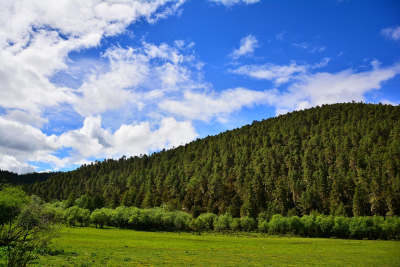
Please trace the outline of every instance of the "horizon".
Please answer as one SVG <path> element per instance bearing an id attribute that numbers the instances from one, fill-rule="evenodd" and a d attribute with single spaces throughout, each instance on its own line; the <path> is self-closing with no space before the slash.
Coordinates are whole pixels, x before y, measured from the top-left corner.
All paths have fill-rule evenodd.
<path id="1" fill-rule="evenodd" d="M 0 169 L 20 174 L 34 172 L 69 171 L 98 160 L 136 156 L 166 150 L 252 123 L 297 110 L 302 110 L 326 104 L 357 102 L 399 105 L 400 65 L 400 3 L 391 1 L 347 1 L 335 0 L 298 2 L 294 1 L 230 0 L 190 1 L 179 0 L 135 2 L 115 1 L 54 2 L 53 1 L 4 1 L 0 3 L 0 56 L 2 60 L 0 67 L 0 125 L 2 132 L 0 139 Z"/>

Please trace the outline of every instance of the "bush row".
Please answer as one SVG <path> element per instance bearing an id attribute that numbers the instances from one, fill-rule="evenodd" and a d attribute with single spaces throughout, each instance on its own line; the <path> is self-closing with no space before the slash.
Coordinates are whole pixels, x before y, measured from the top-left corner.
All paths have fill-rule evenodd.
<path id="1" fill-rule="evenodd" d="M 372 239 L 400 239 L 400 217 L 384 217 L 380 216 L 366 217 L 348 217 L 325 215 L 306 215 L 302 217 L 295 216 L 287 217 L 280 215 L 269 216 L 268 214 L 262 213 L 255 219 L 248 217 L 234 218 L 228 213 L 217 216 L 212 213 L 205 213 L 195 218 L 190 214 L 182 211 L 168 211 L 162 208 L 143 209 L 121 206 L 114 209 L 106 208 L 97 209 L 93 211 L 75 206 L 65 209 L 58 203 L 47 204 L 47 212 L 57 222 L 64 223 L 72 226 L 78 223 L 87 226 L 91 224 L 101 228 L 109 226 L 139 230 L 184 231 L 200 232 L 205 231 L 216 231 L 220 232 L 235 231 L 257 231 L 268 234 L 287 234 L 306 237 L 328 237 L 361 239 L 365 238 Z"/>

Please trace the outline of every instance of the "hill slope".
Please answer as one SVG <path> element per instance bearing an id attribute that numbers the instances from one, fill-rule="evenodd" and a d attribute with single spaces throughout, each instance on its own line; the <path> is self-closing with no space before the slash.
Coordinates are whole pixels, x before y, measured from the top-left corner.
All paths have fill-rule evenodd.
<path id="1" fill-rule="evenodd" d="M 326 214 L 350 215 L 395 214 L 400 215 L 400 106 L 349 103 L 328 105 L 290 113 L 258 122 L 214 136 L 209 136 L 171 150 L 154 153 L 150 156 L 123 158 L 116 160 L 110 159 L 82 166 L 74 171 L 56 174 L 45 181 L 30 186 L 29 191 L 47 200 L 56 199 L 67 199 L 73 201 L 82 195 L 87 207 L 93 209 L 104 205 L 114 207 L 119 205 L 149 207 L 165 204 L 171 209 L 182 209 L 196 216 L 202 212 L 224 213 L 228 211 L 234 216 L 256 216 L 261 211 L 273 213 L 307 214 L 314 210 Z"/>
<path id="2" fill-rule="evenodd" d="M 20 175 L 17 174 L 9 171 L 3 170 L 0 169 L 0 183 L 7 183 L 15 185 L 22 185 L 26 186 L 27 185 L 32 184 L 38 181 L 39 182 L 47 180 L 48 178 L 57 174 L 57 173 L 53 172 L 49 173 L 35 173 L 37 172 Z"/>

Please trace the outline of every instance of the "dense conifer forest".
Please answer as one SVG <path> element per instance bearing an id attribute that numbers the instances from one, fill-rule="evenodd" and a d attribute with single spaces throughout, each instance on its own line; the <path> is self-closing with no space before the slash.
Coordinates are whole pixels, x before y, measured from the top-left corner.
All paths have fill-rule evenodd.
<path id="1" fill-rule="evenodd" d="M 301 111 L 297 111 L 251 124 L 213 136 L 209 136 L 170 150 L 128 158 L 124 156 L 118 160 L 108 159 L 81 166 L 75 171 L 56 173 L 45 181 L 37 182 L 27 187 L 27 191 L 49 201 L 54 199 L 67 200 L 67 206 L 72 207 L 77 199 L 82 202 L 80 206 L 92 210 L 103 207 L 114 208 L 120 206 L 146 208 L 163 206 L 168 210 L 183 210 L 196 217 L 203 213 L 224 214 L 229 211 L 230 216 L 256 218 L 260 213 L 299 216 L 315 213 L 339 216 L 367 216 L 376 215 L 387 216 L 400 215 L 400 106 L 353 103 L 326 105 Z"/>
<path id="2" fill-rule="evenodd" d="M 0 183 L 7 183 L 15 185 L 21 185 L 25 187 L 30 184 L 32 184 L 36 182 L 45 181 L 50 177 L 58 174 L 60 172 L 49 172 L 39 173 L 35 172 L 22 175 L 19 175 L 16 173 L 11 172 L 3 170 L 0 170 Z"/>

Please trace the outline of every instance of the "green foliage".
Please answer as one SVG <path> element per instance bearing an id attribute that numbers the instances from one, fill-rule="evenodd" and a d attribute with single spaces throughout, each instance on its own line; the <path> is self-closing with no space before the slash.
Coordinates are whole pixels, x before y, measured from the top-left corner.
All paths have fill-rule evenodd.
<path id="1" fill-rule="evenodd" d="M 205 214 L 201 214 L 196 220 L 198 219 L 203 222 L 202 225 L 203 226 L 201 229 L 201 230 L 210 231 L 214 230 L 214 222 L 218 216 L 212 213 L 203 213 Z"/>
<path id="2" fill-rule="evenodd" d="M 275 215 L 274 215 L 268 225 L 268 227 L 269 233 L 274 234 L 282 234 L 286 233 L 287 229 L 287 218 L 279 214 Z"/>
<path id="3" fill-rule="evenodd" d="M 313 237 L 318 235 L 318 226 L 316 222 L 315 221 L 315 216 L 310 215 L 305 215 L 301 218 L 301 222 L 303 227 L 303 235 L 306 236 Z"/>
<path id="4" fill-rule="evenodd" d="M 240 219 L 240 224 L 243 229 L 244 230 L 248 232 L 249 232 L 255 229 L 256 227 L 256 223 L 255 219 L 249 217 L 245 217 Z M 233 228 L 232 230 L 234 230 Z"/>
<path id="5" fill-rule="evenodd" d="M 202 139 L 167 151 L 163 150 L 152 154 L 114 160 L 110 159 L 82 166 L 74 171 L 55 174 L 46 180 L 29 186 L 28 191 L 39 196 L 46 201 L 54 199 L 66 200 L 69 208 L 79 196 L 78 207 L 91 210 L 122 205 L 129 207 L 151 208 L 163 205 L 169 210 L 184 210 L 196 217 L 203 213 L 224 214 L 228 212 L 235 218 L 247 216 L 256 219 L 259 213 L 298 216 L 309 215 L 312 211 L 335 216 L 389 216 L 400 215 L 400 106 L 366 104 L 362 103 L 345 103 L 323 106 L 290 113 Z"/>
<path id="6" fill-rule="evenodd" d="M 230 224 L 230 229 L 234 231 L 240 231 L 242 230 L 241 219 L 237 218 L 233 218 L 232 222 Z"/>
<path id="7" fill-rule="evenodd" d="M 329 237 L 331 236 L 333 232 L 333 228 L 335 224 L 334 217 L 332 216 L 319 215 L 316 219 L 316 223 L 318 226 L 320 230 L 321 237 Z"/>
<path id="8" fill-rule="evenodd" d="M 29 203 L 29 199 L 25 192 L 17 188 L 13 187 L 4 187 L 0 192 L 0 226 L 4 226 L 5 224 L 9 224 L 14 221 L 16 217 L 20 214 L 23 208 Z"/>
<path id="9" fill-rule="evenodd" d="M 5 187 L 0 192 L 0 216 L 1 220 L 0 235 L 0 246 L 5 253 L 7 262 L 7 266 L 27 266 L 33 260 L 37 258 L 38 249 L 39 250 L 47 246 L 58 230 L 53 224 L 51 219 L 40 198 L 33 196 L 29 199 L 23 191 L 17 188 Z"/>
<path id="10" fill-rule="evenodd" d="M 288 232 L 293 234 L 298 235 L 303 231 L 304 226 L 304 222 L 297 216 L 292 216 L 287 219 L 287 228 Z"/>
<path id="11" fill-rule="evenodd" d="M 222 231 L 229 230 L 233 219 L 233 217 L 228 213 L 221 215 L 217 217 L 214 221 L 214 229 L 217 231 Z"/>
<path id="12" fill-rule="evenodd" d="M 321 215 L 314 212 L 310 215 L 285 217 L 280 214 L 271 215 L 261 212 L 256 220 L 250 217 L 234 218 L 228 212 L 218 216 L 212 213 L 204 213 L 195 218 L 189 213 L 181 211 L 170 211 L 165 208 L 142 209 L 135 207 L 120 206 L 114 209 L 106 208 L 97 209 L 92 212 L 75 206 L 62 210 L 63 204 L 57 201 L 43 205 L 44 212 L 48 218 L 61 218 L 60 222 L 73 227 L 76 223 L 87 226 L 91 223 L 100 228 L 107 226 L 148 231 L 171 231 L 216 232 L 245 231 L 249 232 L 257 230 L 262 233 L 275 234 L 288 234 L 307 237 L 328 237 L 363 239 L 400 239 L 400 217 L 396 216 L 391 217 L 373 216 L 356 216 L 352 218 L 341 216 Z"/>
<path id="13" fill-rule="evenodd" d="M 335 236 L 341 238 L 345 238 L 349 236 L 349 225 L 350 219 L 345 217 L 335 217 L 334 220 L 334 225 L 332 230 Z"/>
<path id="14" fill-rule="evenodd" d="M 111 210 L 107 208 L 100 208 L 102 209 L 97 209 L 92 212 L 90 216 L 90 219 L 96 226 L 97 227 L 103 228 L 104 225 L 110 225 L 111 214 Z"/>

